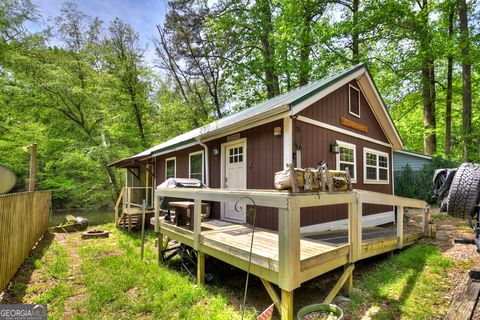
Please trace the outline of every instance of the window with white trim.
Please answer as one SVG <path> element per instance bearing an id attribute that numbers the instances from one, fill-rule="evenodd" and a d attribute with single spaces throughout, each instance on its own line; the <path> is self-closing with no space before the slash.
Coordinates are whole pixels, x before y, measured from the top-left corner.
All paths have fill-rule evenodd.
<path id="1" fill-rule="evenodd" d="M 176 176 L 176 157 L 171 157 L 173 158 L 169 158 L 165 159 L 165 177 L 166 179 L 171 178 L 175 178 Z"/>
<path id="2" fill-rule="evenodd" d="M 345 171 L 346 168 L 348 168 L 353 184 L 356 182 L 356 145 L 340 141 L 335 141 L 339 146 L 339 152 L 336 156 L 336 166 L 337 170 Z"/>
<path id="3" fill-rule="evenodd" d="M 349 113 L 357 117 L 360 117 L 360 90 L 357 88 L 351 85 L 349 85 Z"/>
<path id="4" fill-rule="evenodd" d="M 381 152 L 373 149 L 364 148 L 364 183 L 389 183 L 389 157 L 388 153 Z"/>
<path id="5" fill-rule="evenodd" d="M 203 156 L 203 151 L 197 151 L 199 152 L 194 152 L 189 154 L 189 178 L 196 179 L 197 179 L 203 182 L 203 171 L 204 164 L 203 166 L 204 161 Z"/>

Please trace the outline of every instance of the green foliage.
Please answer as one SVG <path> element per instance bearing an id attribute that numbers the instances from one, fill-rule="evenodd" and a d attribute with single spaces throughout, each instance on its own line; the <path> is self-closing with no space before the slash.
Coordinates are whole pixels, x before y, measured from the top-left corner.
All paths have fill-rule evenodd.
<path id="1" fill-rule="evenodd" d="M 453 57 L 451 160 L 460 161 L 466 133 L 462 121 L 462 38 L 459 33 L 457 2 L 436 0 L 420 1 L 404 0 L 396 1 L 360 0 L 339 1 L 287 0 L 223 0 L 214 2 L 179 0 L 170 1 L 165 20 L 154 43 L 159 60 L 155 67 L 146 63 L 138 33 L 119 18 L 105 23 L 82 12 L 74 2 L 66 2 L 47 30 L 31 35 L 24 24 L 39 17 L 30 0 L 6 0 L 0 5 L 0 163 L 15 171 L 18 178 L 17 191 L 25 190 L 29 157 L 21 148 L 38 142 L 38 187 L 53 189 L 55 207 L 74 207 L 112 204 L 123 183 L 123 175 L 107 165 L 112 162 L 131 155 L 179 134 L 266 99 L 360 62 L 367 65 L 408 150 L 423 150 L 425 135 L 437 135 L 436 156 L 445 158 L 447 82 L 447 57 Z M 469 7 L 473 106 L 478 105 L 480 46 L 479 2 L 470 2 Z M 400 182 L 401 194 L 430 199 L 429 172 L 419 175 L 418 191 L 406 183 Z M 477 146 L 480 137 L 477 129 L 468 135 L 472 161 L 480 160 Z M 425 87 L 428 92 L 437 127 L 425 123 Z M 480 108 L 473 108 L 472 117 L 473 129 L 480 125 Z M 431 68 L 430 85 L 426 86 L 422 72 L 427 64 Z M 449 30 L 451 12 L 454 13 L 452 35 Z M 402 177 L 406 182 L 413 177 Z"/>
<path id="2" fill-rule="evenodd" d="M 454 265 L 454 261 L 442 256 L 441 250 L 437 247 L 424 244 L 417 244 L 379 263 L 369 272 L 362 276 L 357 285 L 360 289 L 353 294 L 347 311 L 353 315 L 361 314 L 360 310 L 367 310 L 367 314 L 376 319 L 431 319 L 433 315 L 442 315 L 446 313 L 448 304 L 445 300 L 444 292 L 450 288 L 448 273 Z"/>
<path id="3" fill-rule="evenodd" d="M 433 158 L 432 163 L 424 166 L 420 171 L 413 171 L 410 165 L 407 164 L 402 171 L 397 171 L 394 173 L 395 181 L 395 194 L 400 196 L 424 200 L 431 204 L 435 203 L 433 191 L 433 177 L 435 169 L 457 167 L 457 163 L 439 158 Z"/>

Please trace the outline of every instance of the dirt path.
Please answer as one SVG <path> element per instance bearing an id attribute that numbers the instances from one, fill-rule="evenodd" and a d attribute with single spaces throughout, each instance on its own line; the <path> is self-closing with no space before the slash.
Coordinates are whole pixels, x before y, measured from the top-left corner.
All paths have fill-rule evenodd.
<path id="1" fill-rule="evenodd" d="M 85 314 L 87 310 L 78 307 L 79 303 L 87 299 L 88 299 L 87 289 L 82 280 L 81 269 L 81 258 L 78 252 L 78 247 L 81 240 L 79 232 L 72 234 L 56 234 L 56 239 L 59 244 L 63 245 L 68 255 L 69 275 L 67 281 L 73 293 L 65 302 L 65 308 L 62 319 L 74 319 L 77 315 Z"/>

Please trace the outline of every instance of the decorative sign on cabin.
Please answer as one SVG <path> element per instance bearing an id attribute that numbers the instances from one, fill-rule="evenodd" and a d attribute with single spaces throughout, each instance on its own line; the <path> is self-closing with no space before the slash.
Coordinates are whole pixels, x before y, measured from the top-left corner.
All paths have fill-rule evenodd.
<path id="1" fill-rule="evenodd" d="M 240 139 L 240 133 L 238 133 L 228 136 L 227 137 L 227 142 L 228 142 Z"/>
<path id="2" fill-rule="evenodd" d="M 368 128 L 367 126 L 352 120 L 342 117 L 341 118 L 341 124 L 347 127 L 352 128 L 359 131 L 366 133 L 368 133 Z"/>

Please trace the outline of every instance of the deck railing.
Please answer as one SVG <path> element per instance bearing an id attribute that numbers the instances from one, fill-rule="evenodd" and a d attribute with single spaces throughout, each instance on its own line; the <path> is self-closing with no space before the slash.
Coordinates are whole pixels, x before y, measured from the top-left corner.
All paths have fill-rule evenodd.
<path id="1" fill-rule="evenodd" d="M 283 289 L 290 291 L 300 286 L 301 282 L 310 277 L 308 270 L 301 270 L 300 261 L 300 240 L 301 236 L 300 229 L 300 209 L 302 208 L 344 204 L 348 204 L 348 232 L 349 262 L 352 263 L 378 253 L 382 248 L 376 249 L 374 253 L 362 253 L 362 220 L 363 204 L 367 203 L 371 204 L 392 206 L 396 207 L 397 248 L 404 247 L 403 238 L 404 232 L 403 228 L 404 208 L 417 208 L 422 210 L 422 230 L 425 231 L 428 223 L 427 214 L 429 206 L 425 201 L 400 197 L 392 195 L 360 190 L 355 190 L 351 192 L 292 193 L 284 191 L 268 190 L 237 190 L 215 189 L 198 189 L 194 190 L 182 188 L 172 189 L 158 188 L 156 196 L 162 196 L 194 199 L 193 249 L 198 249 L 200 245 L 201 227 L 201 201 L 227 202 L 234 203 L 242 197 L 248 197 L 254 200 L 257 205 L 261 206 L 277 208 L 279 212 L 278 219 L 278 233 L 279 237 L 278 248 L 278 268 L 279 276 L 278 285 Z M 158 208 L 156 208 L 155 222 L 156 220 L 155 231 L 161 232 L 159 220 Z M 242 200 L 244 206 L 251 203 Z M 302 277 L 296 276 L 303 273 Z M 312 270 L 311 275 L 316 274 Z"/>
<path id="2" fill-rule="evenodd" d="M 148 207 L 153 207 L 153 198 L 154 191 L 152 187 L 123 187 L 117 199 L 114 210 L 115 218 L 115 222 L 118 226 L 119 221 L 123 219 L 125 214 L 132 212 L 132 208 L 141 208 L 144 199 L 145 199 Z"/>
<path id="3" fill-rule="evenodd" d="M 293 320 L 293 290 L 299 287 L 302 283 L 343 265 L 345 271 L 324 302 L 329 304 L 344 285 L 349 293 L 352 287 L 354 263 L 359 260 L 393 250 L 404 246 L 403 216 L 405 207 L 418 208 L 422 210 L 422 231 L 426 232 L 429 221 L 428 206 L 425 201 L 360 190 L 349 192 L 292 193 L 284 191 L 268 190 L 187 189 L 183 188 L 173 189 L 157 188 L 155 196 L 155 229 L 159 234 L 159 258 L 163 240 L 162 232 L 176 240 L 191 246 L 198 251 L 197 272 L 197 283 L 202 284 L 204 277 L 204 255 L 208 254 L 242 269 L 247 270 L 261 278 L 268 292 L 274 292 L 269 282 L 277 284 L 281 290 L 281 301 L 278 306 L 282 319 Z M 278 208 L 278 258 L 268 262 L 268 267 L 254 262 L 250 266 L 243 255 L 237 255 L 238 251 L 227 245 L 220 248 L 211 246 L 205 241 L 209 235 L 205 233 L 202 237 L 201 218 L 201 205 L 203 201 L 234 203 L 243 198 L 239 204 L 243 206 L 249 205 L 248 199 L 255 201 L 257 206 Z M 328 256 L 320 255 L 309 260 L 301 260 L 301 235 L 300 226 L 301 208 L 316 207 L 342 204 L 348 205 L 348 244 L 339 247 Z M 364 244 L 362 223 L 363 207 L 365 203 L 396 207 L 396 237 L 391 237 Z M 171 226 L 167 223 L 159 222 L 158 197 L 188 198 L 194 200 L 194 211 L 193 232 L 184 228 Z M 273 301 L 279 300 L 275 293 L 271 295 Z M 409 236 L 408 243 L 412 243 L 414 237 Z"/>
<path id="4" fill-rule="evenodd" d="M 7 286 L 11 279 L 28 255 L 30 251 L 43 236 L 47 230 L 50 216 L 51 198 L 51 191 L 38 191 L 36 192 L 29 192 L 0 195 L 0 292 Z"/>

